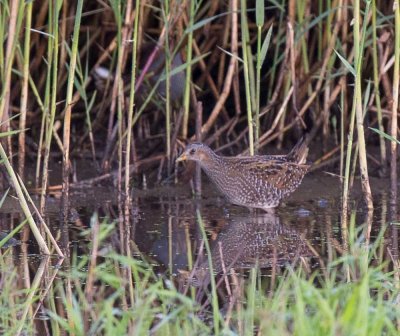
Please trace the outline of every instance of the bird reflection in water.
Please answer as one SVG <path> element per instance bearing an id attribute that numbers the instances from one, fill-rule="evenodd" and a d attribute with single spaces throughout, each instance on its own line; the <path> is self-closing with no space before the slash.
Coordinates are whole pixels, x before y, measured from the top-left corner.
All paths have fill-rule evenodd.
<path id="1" fill-rule="evenodd" d="M 299 258 L 312 256 L 312 252 L 304 236 L 296 226 L 281 223 L 279 216 L 273 213 L 261 213 L 246 217 L 241 217 L 233 218 L 222 230 L 218 235 L 215 241 L 211 243 L 212 264 L 215 275 L 221 274 L 232 269 L 249 269 L 257 265 L 260 268 L 266 268 L 282 266 L 295 263 Z M 203 287 L 208 285 L 210 281 L 210 275 L 208 261 L 204 259 L 192 273 L 188 280 L 189 284 Z"/>

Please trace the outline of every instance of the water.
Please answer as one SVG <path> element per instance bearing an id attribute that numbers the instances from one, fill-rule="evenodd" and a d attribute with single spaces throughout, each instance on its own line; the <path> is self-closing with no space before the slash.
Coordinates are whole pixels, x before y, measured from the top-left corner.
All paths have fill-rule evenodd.
<path id="1" fill-rule="evenodd" d="M 310 174 L 305 179 L 299 189 L 272 214 L 268 214 L 261 210 L 253 210 L 229 204 L 211 185 L 204 183 L 201 197 L 193 197 L 189 185 L 170 186 L 144 191 L 134 191 L 131 213 L 130 237 L 137 247 L 137 252 L 148 256 L 161 272 L 168 271 L 175 275 L 188 268 L 188 253 L 192 253 L 195 262 L 197 256 L 202 254 L 199 250 L 202 238 L 197 219 L 197 211 L 203 220 L 211 247 L 216 273 L 221 273 L 223 268 L 250 268 L 257 263 L 260 268 L 270 268 L 272 264 L 281 266 L 292 264 L 301 259 L 313 257 L 326 263 L 330 261 L 334 252 L 343 249 L 344 239 L 341 228 L 340 213 L 340 184 L 336 178 L 320 174 Z M 87 243 L 81 236 L 81 232 L 90 226 L 90 218 L 94 212 L 111 221 L 118 218 L 118 208 L 116 190 L 108 188 L 97 187 L 92 189 L 78 190 L 71 193 L 71 208 L 68 228 L 60 224 L 60 197 L 48 197 L 45 220 L 50 224 L 54 235 L 62 235 L 62 246 L 80 246 L 83 252 Z M 375 195 L 376 207 L 373 218 L 366 219 L 359 193 L 355 191 L 352 206 L 357 215 L 357 224 L 370 220 L 372 225 L 372 237 L 376 236 L 382 226 L 387 223 L 387 196 L 384 192 Z M 0 231 L 9 232 L 21 219 L 18 203 L 13 197 L 8 196 L 0 214 Z M 15 237 L 27 245 L 27 250 L 34 254 L 37 249 L 34 239 L 26 234 Z M 112 246 L 118 250 L 119 232 L 116 228 L 111 236 Z M 202 269 L 207 260 L 198 261 L 196 265 Z M 15 246 L 16 253 L 21 254 L 21 247 Z"/>

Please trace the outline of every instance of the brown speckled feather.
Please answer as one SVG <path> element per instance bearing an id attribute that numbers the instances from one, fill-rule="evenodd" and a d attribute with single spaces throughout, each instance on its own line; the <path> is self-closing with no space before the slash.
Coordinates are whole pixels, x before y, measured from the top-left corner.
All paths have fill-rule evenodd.
<path id="1" fill-rule="evenodd" d="M 258 178 L 266 183 L 268 183 L 275 187 L 279 189 L 287 189 L 292 190 L 297 187 L 299 183 L 307 171 L 309 167 L 308 165 L 300 165 L 295 163 L 278 161 L 276 160 L 271 160 L 269 161 L 247 162 L 243 164 L 243 169 L 248 170 L 250 174 L 254 174 Z"/>
<path id="2" fill-rule="evenodd" d="M 266 155 L 238 157 L 226 157 L 218 155 L 205 145 L 200 143 L 196 143 L 188 145 L 184 152 L 178 160 L 190 160 L 197 161 L 216 186 L 232 203 L 252 208 L 260 208 L 267 210 L 277 206 L 280 200 L 294 191 L 300 184 L 309 167 L 308 165 L 304 164 L 308 153 L 308 148 L 304 139 L 301 139 L 288 155 Z"/>

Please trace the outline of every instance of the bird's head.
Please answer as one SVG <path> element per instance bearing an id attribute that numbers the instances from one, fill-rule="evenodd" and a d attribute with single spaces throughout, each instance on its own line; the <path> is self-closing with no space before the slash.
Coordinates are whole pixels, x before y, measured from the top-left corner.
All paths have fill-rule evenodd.
<path id="1" fill-rule="evenodd" d="M 209 147 L 202 143 L 194 143 L 187 145 L 187 146 L 181 155 L 177 158 L 177 162 L 185 161 L 189 161 L 206 162 L 210 160 L 213 155 L 215 155 L 214 153 Z"/>

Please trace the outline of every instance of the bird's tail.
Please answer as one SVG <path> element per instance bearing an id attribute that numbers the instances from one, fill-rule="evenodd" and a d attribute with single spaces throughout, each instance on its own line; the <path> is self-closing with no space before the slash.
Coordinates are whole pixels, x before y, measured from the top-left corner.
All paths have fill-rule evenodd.
<path id="1" fill-rule="evenodd" d="M 303 136 L 297 143 L 290 152 L 287 156 L 287 160 L 293 162 L 300 164 L 305 164 L 306 162 L 307 157 L 309 148 L 308 147 L 308 138 L 307 136 Z"/>

